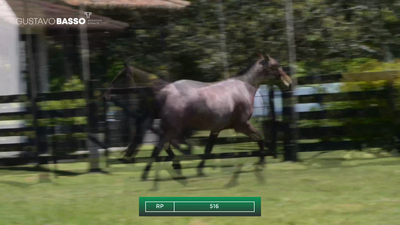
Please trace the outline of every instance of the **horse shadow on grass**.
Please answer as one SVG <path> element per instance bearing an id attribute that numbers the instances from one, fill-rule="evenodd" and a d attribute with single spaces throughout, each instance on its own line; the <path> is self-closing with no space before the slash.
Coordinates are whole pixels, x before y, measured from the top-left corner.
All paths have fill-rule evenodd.
<path id="1" fill-rule="evenodd" d="M 232 175 L 227 183 L 221 187 L 207 188 L 202 188 L 186 190 L 187 191 L 197 191 L 212 190 L 227 189 L 236 187 L 240 185 L 239 179 L 241 174 L 247 174 L 252 173 L 256 176 L 257 180 L 260 184 L 265 184 L 265 177 L 263 173 L 265 168 L 266 167 L 260 166 L 256 166 L 254 170 L 248 171 L 243 171 L 243 166 L 245 166 L 241 163 L 236 165 L 226 165 L 221 167 L 222 169 L 227 168 L 234 168 Z M 161 169 L 156 167 L 155 172 L 155 176 L 153 182 L 153 186 L 149 191 L 156 191 L 160 190 L 160 182 L 171 181 L 173 180 L 179 183 L 183 186 L 187 186 L 189 178 L 198 178 L 202 178 L 206 179 L 208 177 L 207 175 L 203 176 L 196 175 L 188 176 L 182 176 L 182 170 L 175 170 L 169 167 Z M 159 178 L 159 172 L 162 170 L 166 170 L 170 174 L 171 178 Z M 215 167 L 216 166 L 210 166 Z"/>
<path id="2" fill-rule="evenodd" d="M 36 185 L 44 183 L 49 183 L 55 186 L 59 186 L 59 184 L 55 182 L 54 182 L 50 179 L 46 179 L 48 180 L 44 181 L 39 178 L 39 181 L 35 183 L 27 183 L 12 181 L 0 181 L 0 184 L 3 184 L 18 188 L 24 189 L 29 188 Z"/>
<path id="3" fill-rule="evenodd" d="M 40 166 L 34 166 L 36 167 L 28 166 L 21 166 L 19 167 L 0 167 L 0 173 L 1 175 L 1 171 L 20 172 L 26 172 L 26 174 L 37 173 L 41 173 L 46 172 L 50 174 L 54 174 L 55 177 L 62 176 L 77 176 L 91 173 L 89 172 L 78 172 L 70 171 L 55 169 L 51 169 Z M 98 171 L 99 173 L 108 174 L 109 174 L 109 172 L 101 170 L 102 171 Z"/>
<path id="4" fill-rule="evenodd" d="M 0 181 L 0 184 L 3 184 L 8 185 L 14 187 L 21 188 L 23 189 L 28 188 L 36 184 L 28 183 L 27 183 L 12 181 Z"/>
<path id="5" fill-rule="evenodd" d="M 303 165 L 311 169 L 319 169 L 342 168 L 353 168 L 365 166 L 385 166 L 400 165 L 400 158 L 391 156 L 376 156 L 372 158 L 363 158 L 359 157 L 348 159 L 343 157 L 321 158 L 316 158 L 322 154 L 322 152 L 312 157 L 306 159 L 300 160 L 301 165 Z M 396 159 L 398 160 L 378 161 L 374 161 L 380 159 Z M 343 163 L 348 163 L 347 165 Z M 351 163 L 354 162 L 354 164 Z"/>

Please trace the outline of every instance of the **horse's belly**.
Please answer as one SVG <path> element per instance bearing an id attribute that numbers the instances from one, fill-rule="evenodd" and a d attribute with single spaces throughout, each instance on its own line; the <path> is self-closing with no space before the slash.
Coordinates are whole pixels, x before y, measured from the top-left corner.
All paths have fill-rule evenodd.
<path id="1" fill-rule="evenodd" d="M 230 125 L 231 119 L 231 113 L 223 113 L 219 112 L 219 113 L 212 111 L 201 109 L 200 109 L 186 117 L 187 122 L 190 128 L 194 129 L 203 130 L 220 130 Z"/>

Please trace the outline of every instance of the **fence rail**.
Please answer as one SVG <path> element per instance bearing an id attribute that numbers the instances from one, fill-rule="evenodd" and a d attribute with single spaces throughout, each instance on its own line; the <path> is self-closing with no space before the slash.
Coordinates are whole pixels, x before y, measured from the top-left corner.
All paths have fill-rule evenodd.
<path id="1" fill-rule="evenodd" d="M 103 93 L 108 89 L 91 89 L 91 100 L 86 106 L 64 109 L 39 108 L 35 116 L 39 121 L 39 126 L 36 130 L 27 123 L 26 115 L 31 115 L 32 109 L 31 102 L 26 102 L 30 95 L 22 95 L 0 96 L 0 110 L 0 117 L 22 117 L 9 122 L 0 121 L 0 151 L 18 150 L 22 151 L 27 147 L 33 148 L 36 144 L 41 143 L 37 148 L 42 148 L 46 151 L 37 154 L 46 160 L 69 159 L 79 159 L 83 157 L 88 157 L 88 154 L 78 155 L 62 154 L 56 150 L 63 152 L 66 148 L 79 149 L 86 149 L 86 139 L 90 139 L 100 148 L 106 149 L 118 145 L 111 142 L 113 133 L 121 129 L 112 128 L 109 126 L 118 126 L 115 121 L 107 119 L 107 104 L 94 98 L 94 90 Z M 393 94 L 390 89 L 384 89 L 379 90 L 342 92 L 336 93 L 315 93 L 296 96 L 299 104 L 312 103 L 318 103 L 322 106 L 321 110 L 298 112 L 298 123 L 307 123 L 312 126 L 298 128 L 297 144 L 299 151 L 321 151 L 361 149 L 366 144 L 370 146 L 382 146 L 383 142 L 379 140 L 369 141 L 357 140 L 352 136 L 354 130 L 362 130 L 375 129 L 377 124 L 348 125 L 344 122 L 355 119 L 382 119 L 383 112 L 381 108 L 373 106 L 362 108 L 348 108 L 338 109 L 327 107 L 330 103 L 360 101 L 368 101 L 372 99 L 393 104 L 390 100 Z M 291 108 L 284 104 L 282 121 L 278 121 L 275 114 L 271 114 L 264 126 L 264 131 L 267 137 L 267 145 L 272 152 L 280 152 L 283 141 L 283 154 L 293 150 L 293 134 L 290 126 Z M 36 101 L 39 105 L 45 102 L 54 101 L 85 99 L 85 91 L 72 91 L 70 92 L 48 93 L 39 93 Z M 82 139 L 72 138 L 73 134 L 81 133 L 86 135 L 86 124 L 70 124 L 62 122 L 53 123 L 59 119 L 73 118 L 78 117 L 89 118 L 97 133 L 103 133 L 105 137 L 102 141 L 92 135 L 86 136 Z M 313 76 L 298 77 L 298 85 L 304 85 L 342 83 L 342 74 L 332 74 L 317 77 Z M 115 88 L 109 92 L 112 96 L 145 93 L 149 91 L 149 87 L 139 87 L 137 88 Z M 221 137 L 216 141 L 215 145 L 222 145 L 251 142 L 250 137 Z M 232 152 L 215 154 L 211 156 L 215 158 L 256 157 L 258 152 Z M 129 107 L 124 103 L 118 102 L 115 97 L 111 97 L 116 106 L 122 108 L 126 115 L 133 117 L 138 116 L 133 112 L 128 111 L 133 107 Z M 207 143 L 208 137 L 194 137 L 189 141 L 194 144 L 203 146 Z M 293 92 L 283 92 L 282 97 L 283 102 L 292 97 Z M 33 161 L 36 156 L 20 154 L 26 157 L 25 161 Z M 137 158 L 134 162 L 148 162 L 151 158 Z M 187 160 L 197 159 L 203 155 L 185 156 Z M 44 155 L 48 148 L 52 148 L 53 157 Z M 110 163 L 128 163 L 122 160 L 111 160 Z M 40 121 L 52 121 L 49 126 L 42 125 Z M 335 125 L 326 124 L 327 120 L 338 121 Z M 165 161 L 172 160 L 168 157 L 162 157 L 158 160 Z M 270 98 L 270 107 L 274 110 L 273 102 Z M 270 90 L 268 95 L 274 97 L 274 93 Z M 6 162 L 7 157 L 3 157 L 0 162 Z M 16 162 L 19 160 L 8 158 L 10 161 Z M 34 135 L 27 137 L 27 131 Z M 40 135 L 38 139 L 34 139 L 36 135 Z M 97 114 L 93 118 L 91 114 Z M 95 108 L 93 104 L 98 104 Z"/>
<path id="2" fill-rule="evenodd" d="M 302 127 L 298 128 L 298 141 L 313 139 L 318 141 L 311 143 L 298 143 L 299 151 L 322 151 L 362 149 L 362 146 L 367 145 L 371 147 L 382 147 L 385 141 L 367 140 L 356 140 L 355 131 L 375 130 L 375 131 L 387 129 L 388 122 L 385 116 L 388 112 L 378 106 L 371 105 L 363 108 L 357 108 L 351 104 L 357 102 L 363 102 L 372 100 L 386 104 L 395 109 L 392 99 L 394 94 L 390 82 L 388 86 L 378 90 L 358 91 L 354 91 L 334 93 L 315 93 L 297 96 L 299 104 L 312 103 L 319 103 L 322 108 L 314 111 L 298 112 L 298 119 L 305 125 L 309 120 L 313 127 Z M 298 77 L 298 85 L 306 85 L 340 83 L 342 86 L 346 82 L 359 81 L 363 81 L 362 75 L 352 76 L 348 74 L 344 76 L 341 74 L 333 74 L 329 75 L 313 76 Z M 377 80 L 393 81 L 393 76 L 389 78 L 387 72 L 378 73 L 363 73 L 368 79 L 368 81 Z M 359 120 L 380 120 L 380 122 L 375 122 L 367 124 L 360 124 L 355 123 L 350 125 L 346 122 Z M 288 129 L 287 124 L 280 124 L 278 129 L 281 133 Z M 338 102 L 349 103 L 341 105 L 346 107 L 340 110 L 340 104 L 332 107 L 331 103 L 339 103 Z M 326 125 L 326 120 L 332 120 L 338 123 L 334 126 L 330 125 Z M 282 93 L 283 103 L 286 98 L 292 97 L 287 93 Z M 395 75 L 399 73 L 389 73 Z"/>

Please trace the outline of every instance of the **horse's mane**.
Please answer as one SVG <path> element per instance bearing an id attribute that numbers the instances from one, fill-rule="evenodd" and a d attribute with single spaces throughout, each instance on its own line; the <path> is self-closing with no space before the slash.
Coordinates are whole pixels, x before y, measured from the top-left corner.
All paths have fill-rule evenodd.
<path id="1" fill-rule="evenodd" d="M 236 77 L 244 75 L 246 73 L 253 67 L 254 63 L 249 63 L 251 64 L 248 64 L 245 68 L 241 70 L 235 75 L 232 77 Z"/>
<path id="2" fill-rule="evenodd" d="M 127 73 L 127 68 L 128 66 L 131 71 L 135 71 L 142 74 L 142 75 L 150 77 L 153 76 L 154 78 L 154 75 L 158 77 L 158 84 L 165 85 L 169 83 L 169 82 L 166 78 L 169 76 L 166 74 L 158 71 L 156 72 L 155 70 L 148 67 L 142 65 L 138 63 L 134 62 L 125 61 L 124 66 L 113 79 L 109 85 L 110 86 L 109 88 L 113 87 L 117 82 L 118 84 L 118 78 Z"/>
<path id="3" fill-rule="evenodd" d="M 157 76 L 161 79 L 168 82 L 168 75 L 165 73 L 158 71 L 154 70 L 154 69 L 143 65 L 136 62 L 128 62 L 128 64 L 132 67 L 141 71 L 141 72 L 149 74 L 153 74 Z M 123 71 L 125 69 L 124 67 Z"/>
<path id="4" fill-rule="evenodd" d="M 255 64 L 254 62 L 249 64 L 248 65 L 248 66 L 241 70 L 235 75 L 234 74 L 231 78 L 237 79 L 241 79 L 243 75 L 247 73 Z M 257 61 L 258 63 L 258 60 Z"/>

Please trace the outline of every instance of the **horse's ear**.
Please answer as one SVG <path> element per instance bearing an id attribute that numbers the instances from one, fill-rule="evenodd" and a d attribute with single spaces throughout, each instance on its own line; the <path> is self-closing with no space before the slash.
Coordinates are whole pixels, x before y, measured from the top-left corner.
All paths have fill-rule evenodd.
<path id="1" fill-rule="evenodd" d="M 278 67 L 279 65 L 278 61 L 273 58 L 268 55 L 270 54 L 266 54 L 268 58 L 268 62 L 270 67 Z"/>
<path id="2" fill-rule="evenodd" d="M 124 65 L 127 73 L 132 74 L 133 74 L 133 70 L 132 72 L 130 65 L 129 67 L 129 63 L 128 60 L 125 60 Z"/>
<path id="3" fill-rule="evenodd" d="M 258 52 L 257 51 L 257 55 L 258 55 L 260 59 L 265 59 L 263 55 Z"/>

